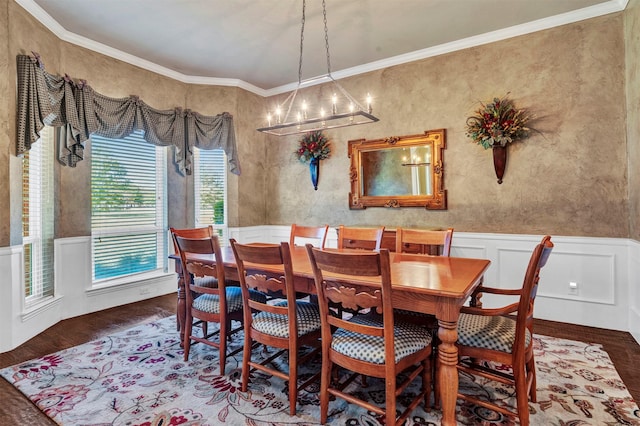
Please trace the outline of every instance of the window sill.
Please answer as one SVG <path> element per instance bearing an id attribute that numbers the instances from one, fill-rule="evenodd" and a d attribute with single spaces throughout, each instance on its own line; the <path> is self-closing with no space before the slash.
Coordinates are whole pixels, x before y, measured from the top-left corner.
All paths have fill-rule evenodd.
<path id="1" fill-rule="evenodd" d="M 152 284 L 160 279 L 173 278 L 177 275 L 173 272 L 153 271 L 154 272 L 149 272 L 97 282 L 93 284 L 91 288 L 87 290 L 87 294 L 97 294 L 106 293 L 114 291 L 119 291 L 125 289 L 135 288 L 146 285 Z"/>

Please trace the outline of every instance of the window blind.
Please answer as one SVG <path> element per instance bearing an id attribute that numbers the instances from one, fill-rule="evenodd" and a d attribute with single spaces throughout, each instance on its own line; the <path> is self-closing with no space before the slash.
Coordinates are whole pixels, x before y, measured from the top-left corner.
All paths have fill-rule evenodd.
<path id="1" fill-rule="evenodd" d="M 114 139 L 91 135 L 91 190 L 92 204 L 91 209 L 93 282 L 146 272 L 166 270 L 167 261 L 166 178 L 166 148 L 153 145 L 145 141 L 143 132 L 139 131 L 120 139 Z"/>
<path id="2" fill-rule="evenodd" d="M 195 222 L 197 227 L 212 225 L 217 230 L 221 240 L 221 244 L 225 245 L 227 241 L 227 195 L 226 156 L 223 150 L 218 149 L 214 150 L 201 150 L 196 148 L 194 151 L 194 176 L 195 208 Z"/>
<path id="3" fill-rule="evenodd" d="M 26 307 L 43 299 L 54 295 L 54 270 L 53 266 L 54 250 L 54 177 L 53 168 L 54 138 L 55 132 L 53 128 L 46 126 L 41 131 L 40 138 L 23 157 L 22 182 L 22 226 L 24 262 L 24 293 Z"/>

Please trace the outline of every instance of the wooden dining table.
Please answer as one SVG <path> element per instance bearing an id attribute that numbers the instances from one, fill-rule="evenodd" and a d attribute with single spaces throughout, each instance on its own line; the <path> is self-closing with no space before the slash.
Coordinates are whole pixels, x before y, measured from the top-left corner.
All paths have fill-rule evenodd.
<path id="1" fill-rule="evenodd" d="M 480 259 L 433 256 L 391 252 L 390 256 L 391 260 L 392 301 L 394 308 L 435 315 L 439 324 L 438 335 L 440 342 L 438 349 L 439 365 L 437 374 L 440 391 L 442 415 L 442 425 L 456 425 L 455 411 L 458 388 L 458 372 L 456 366 L 458 362 L 457 337 L 457 323 L 461 307 L 469 298 L 476 287 L 482 282 L 484 274 L 490 264 L 490 260 Z M 310 262 L 304 246 L 291 247 L 291 251 L 296 291 L 304 293 L 316 294 L 315 285 Z M 178 309 L 177 316 L 181 332 L 185 330 L 184 324 L 186 316 L 185 288 L 179 256 L 171 255 L 176 261 L 176 271 L 178 275 Z M 231 247 L 222 247 L 222 258 L 226 280 L 239 280 L 235 259 Z M 215 264 L 217 260 L 210 256 L 193 256 L 193 258 L 209 264 Z M 354 283 L 375 283 L 378 277 L 363 277 L 354 280 Z"/>

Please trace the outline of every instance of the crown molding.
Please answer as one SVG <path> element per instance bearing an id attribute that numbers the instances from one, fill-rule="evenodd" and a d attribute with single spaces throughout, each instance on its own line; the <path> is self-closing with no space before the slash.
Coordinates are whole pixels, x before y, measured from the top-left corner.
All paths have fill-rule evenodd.
<path id="1" fill-rule="evenodd" d="M 336 80 L 423 59 L 494 42 L 612 13 L 619 12 L 625 9 L 629 0 L 609 0 L 609 1 L 574 11 L 487 33 L 396 56 L 331 73 Z M 263 97 L 268 97 L 291 91 L 297 87 L 298 83 L 294 82 L 269 89 L 264 89 L 238 79 L 192 76 L 183 74 L 103 44 L 68 31 L 55 20 L 33 0 L 14 0 L 24 9 L 62 40 L 88 49 L 173 79 L 190 84 L 212 85 L 236 87 L 243 89 Z M 308 86 L 324 83 L 326 81 L 318 77 L 316 81 Z"/>

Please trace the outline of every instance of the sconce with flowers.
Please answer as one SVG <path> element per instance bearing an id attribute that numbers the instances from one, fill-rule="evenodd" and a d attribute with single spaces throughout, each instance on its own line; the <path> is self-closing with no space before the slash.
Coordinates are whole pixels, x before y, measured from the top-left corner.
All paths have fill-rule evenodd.
<path id="1" fill-rule="evenodd" d="M 322 131 L 312 131 L 307 133 L 300 139 L 298 149 L 293 153 L 297 156 L 298 160 L 304 163 L 309 162 L 311 178 L 314 189 L 317 191 L 319 174 L 319 161 L 329 157 L 331 152 L 330 142 L 328 138 L 324 135 Z"/>
<path id="2" fill-rule="evenodd" d="M 476 113 L 466 119 L 466 135 L 486 149 L 493 148 L 494 167 L 499 184 L 501 184 L 506 164 L 506 145 L 527 138 L 531 129 L 526 125 L 533 117 L 527 110 L 515 108 L 514 102 L 506 97 L 500 98 L 494 98 L 492 102 L 486 103 L 480 102 L 481 107 L 474 112 Z"/>

